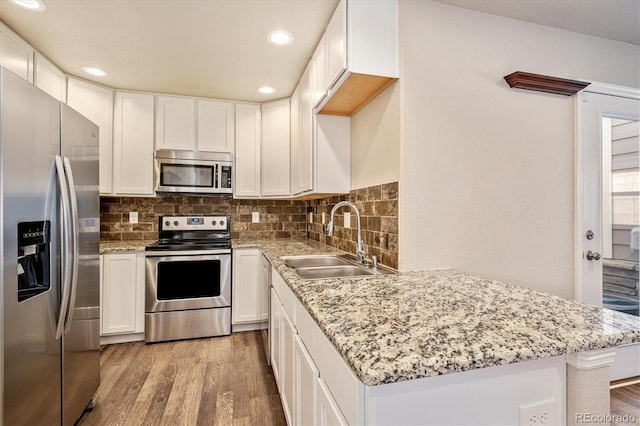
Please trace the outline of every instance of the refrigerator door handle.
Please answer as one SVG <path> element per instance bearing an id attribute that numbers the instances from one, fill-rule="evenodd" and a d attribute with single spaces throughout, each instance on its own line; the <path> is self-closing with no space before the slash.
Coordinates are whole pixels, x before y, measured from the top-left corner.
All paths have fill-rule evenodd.
<path id="1" fill-rule="evenodd" d="M 71 209 L 70 213 L 71 225 L 70 231 L 71 235 L 72 248 L 71 255 L 72 253 L 71 284 L 71 292 L 67 310 L 68 312 L 66 320 L 65 334 L 69 332 L 74 313 L 77 290 L 78 267 L 79 247 L 78 211 L 76 188 L 72 170 L 68 157 L 63 157 L 63 162 L 65 174 L 67 178 L 68 188 Z"/>
<path id="2" fill-rule="evenodd" d="M 60 193 L 60 197 L 62 204 L 62 224 L 61 228 L 62 254 L 62 279 L 61 290 L 62 294 L 56 332 L 56 340 L 60 339 L 64 331 L 65 321 L 67 314 L 69 302 L 71 286 L 71 272 L 73 259 L 71 253 L 71 236 L 69 232 L 71 225 L 70 203 L 67 183 L 62 156 L 55 155 L 54 161 L 56 170 L 57 181 Z"/>

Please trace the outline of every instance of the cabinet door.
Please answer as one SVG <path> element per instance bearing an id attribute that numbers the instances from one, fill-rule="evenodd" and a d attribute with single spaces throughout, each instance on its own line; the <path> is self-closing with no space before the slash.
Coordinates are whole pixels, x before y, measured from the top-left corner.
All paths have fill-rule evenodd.
<path id="1" fill-rule="evenodd" d="M 193 151 L 195 148 L 195 100 L 191 98 L 168 96 L 156 96 L 156 124 L 155 145 L 156 149 L 163 149 L 184 150 Z"/>
<path id="2" fill-rule="evenodd" d="M 299 83 L 292 95 L 290 102 L 290 179 L 291 185 L 290 187 L 291 195 L 295 195 L 300 193 L 300 145 L 301 141 L 300 136 L 300 92 L 301 86 Z"/>
<path id="3" fill-rule="evenodd" d="M 114 193 L 124 195 L 128 194 L 135 195 L 150 195 L 154 194 L 153 183 L 153 153 L 154 113 L 154 95 L 121 92 L 117 92 L 115 97 L 114 120 L 114 149 L 113 166 Z"/>
<path id="4" fill-rule="evenodd" d="M 290 196 L 290 103 L 288 99 L 262 104 L 262 178 L 261 195 L 266 196 Z"/>
<path id="5" fill-rule="evenodd" d="M 100 183 L 99 190 L 101 194 L 111 194 L 113 191 L 112 181 L 113 163 L 113 116 L 114 112 L 113 105 L 113 90 L 73 78 L 69 78 L 67 84 L 67 104 L 79 112 L 93 122 L 99 127 L 99 149 L 100 167 L 99 179 Z"/>
<path id="6" fill-rule="evenodd" d="M 101 289 L 101 320 L 102 324 L 101 335 L 112 334 L 131 333 L 136 332 L 136 315 L 137 307 L 136 298 L 137 262 L 135 253 L 126 253 L 124 254 L 107 254 L 102 256 L 103 263 Z"/>
<path id="7" fill-rule="evenodd" d="M 328 72 L 327 65 L 327 36 L 325 35 L 320 41 L 313 56 L 311 61 L 312 65 L 311 76 L 311 101 L 313 108 L 326 96 L 328 87 L 327 81 L 326 81 Z"/>
<path id="8" fill-rule="evenodd" d="M 345 426 L 348 424 L 341 412 L 337 404 L 333 398 L 329 390 L 323 380 L 319 377 L 318 382 L 318 420 L 317 424 L 321 426 Z"/>
<path id="9" fill-rule="evenodd" d="M 313 122 L 314 116 L 312 98 L 311 68 L 307 67 L 301 79 L 300 106 L 300 147 L 299 184 L 298 188 L 300 192 L 312 190 L 314 186 L 314 181 L 313 177 L 314 173 L 313 166 L 314 137 Z"/>
<path id="10" fill-rule="evenodd" d="M 35 53 L 35 85 L 53 97 L 62 102 L 66 102 L 66 77 L 56 66 L 39 53 Z"/>
<path id="11" fill-rule="evenodd" d="M 261 165 L 261 114 L 260 105 L 254 104 L 236 104 L 236 131 L 234 171 L 235 175 L 234 190 L 234 197 L 260 197 Z"/>
<path id="12" fill-rule="evenodd" d="M 33 72 L 34 50 L 30 45 L 23 40 L 15 33 L 7 27 L 0 21 L 0 65 L 11 71 L 27 81 L 33 83 Z"/>
<path id="13" fill-rule="evenodd" d="M 229 102 L 202 100 L 197 100 L 197 141 L 196 148 L 198 151 L 221 152 L 234 153 L 235 127 L 235 108 L 233 103 Z"/>
<path id="14" fill-rule="evenodd" d="M 295 424 L 300 425 L 314 425 L 318 424 L 317 411 L 317 386 L 319 375 L 318 370 L 299 336 L 295 336 L 294 354 L 295 372 Z"/>
<path id="15" fill-rule="evenodd" d="M 270 351 L 271 364 L 276 384 L 281 393 L 282 385 L 280 370 L 281 372 L 281 356 L 282 348 L 281 323 L 283 318 L 284 312 L 274 289 L 270 288 L 270 321 L 269 327 Z"/>
<path id="16" fill-rule="evenodd" d="M 327 88 L 331 87 L 339 78 L 346 69 L 346 60 L 347 30 L 346 26 L 347 8 L 347 0 L 341 0 L 337 7 L 325 33 L 327 53 L 327 75 L 325 82 Z"/>
<path id="17" fill-rule="evenodd" d="M 261 300 L 260 319 L 263 321 L 267 321 L 269 318 L 269 297 L 270 285 L 271 264 L 264 254 L 260 254 L 261 260 L 261 274 L 259 287 Z"/>
<path id="18" fill-rule="evenodd" d="M 263 285 L 260 274 L 262 267 L 260 250 L 256 249 L 233 249 L 233 278 L 232 289 L 233 293 L 232 306 L 232 323 L 236 324 L 250 322 L 257 322 L 262 320 L 262 289 Z"/>
<path id="19" fill-rule="evenodd" d="M 295 382 L 294 367 L 294 342 L 296 331 L 290 319 L 283 310 L 282 320 L 280 321 L 281 327 L 281 337 L 282 341 L 281 348 L 281 370 L 280 368 L 282 386 L 280 390 L 282 396 L 284 413 L 287 419 L 287 423 L 291 425 L 295 414 L 294 409 Z"/>

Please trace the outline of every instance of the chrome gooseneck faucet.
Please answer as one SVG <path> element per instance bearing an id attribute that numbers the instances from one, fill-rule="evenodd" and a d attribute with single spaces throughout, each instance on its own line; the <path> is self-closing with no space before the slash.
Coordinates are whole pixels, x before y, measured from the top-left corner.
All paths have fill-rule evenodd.
<path id="1" fill-rule="evenodd" d="M 341 201 L 336 204 L 332 209 L 330 213 L 330 220 L 327 226 L 327 234 L 331 236 L 333 235 L 334 221 L 333 223 L 335 213 L 339 208 L 345 206 L 349 207 L 355 211 L 357 222 L 357 249 L 356 254 L 357 262 L 363 265 L 366 265 L 365 258 L 367 254 L 364 245 L 361 234 L 361 221 L 360 214 L 357 208 L 353 203 L 346 201 Z"/>

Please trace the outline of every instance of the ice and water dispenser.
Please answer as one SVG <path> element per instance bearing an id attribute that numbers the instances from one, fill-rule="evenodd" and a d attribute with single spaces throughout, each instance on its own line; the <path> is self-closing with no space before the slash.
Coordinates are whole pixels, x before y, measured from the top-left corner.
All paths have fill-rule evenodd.
<path id="1" fill-rule="evenodd" d="M 39 221 L 35 222 L 22 222 L 18 223 L 18 261 L 17 265 L 18 283 L 18 302 L 24 301 L 46 291 L 50 288 L 50 270 L 51 266 L 50 253 L 50 221 Z"/>

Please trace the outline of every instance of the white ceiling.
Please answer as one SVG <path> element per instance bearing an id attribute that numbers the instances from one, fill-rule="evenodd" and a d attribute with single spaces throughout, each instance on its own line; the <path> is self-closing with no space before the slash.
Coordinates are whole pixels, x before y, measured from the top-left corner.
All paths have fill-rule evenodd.
<path id="1" fill-rule="evenodd" d="M 78 76 L 120 89 L 166 93 L 256 102 L 288 97 L 292 92 L 339 0 L 44 0 L 47 7 L 44 12 L 32 12 L 18 8 L 5 0 L 0 0 L 0 19 L 68 74 Z M 436 0 L 443 3 L 633 44 L 640 45 L 640 0 Z M 266 34 L 274 29 L 285 29 L 294 35 L 295 39 L 291 46 L 279 47 L 267 43 Z M 105 69 L 110 75 L 101 79 L 82 74 L 81 66 L 92 66 Z M 261 85 L 273 86 L 277 91 L 269 96 L 255 91 Z"/>

